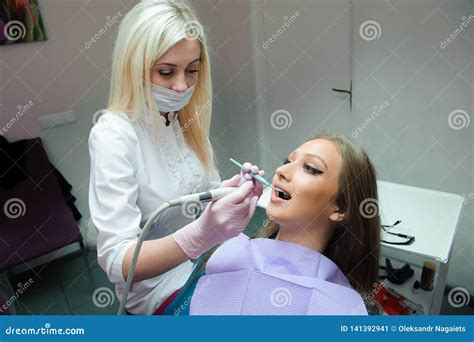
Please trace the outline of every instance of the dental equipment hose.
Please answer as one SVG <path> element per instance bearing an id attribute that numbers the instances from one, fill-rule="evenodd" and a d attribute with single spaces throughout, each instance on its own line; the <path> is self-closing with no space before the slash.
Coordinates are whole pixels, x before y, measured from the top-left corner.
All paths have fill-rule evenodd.
<path id="1" fill-rule="evenodd" d="M 178 198 L 166 202 L 160 206 L 151 214 L 142 230 L 135 248 L 132 260 L 127 277 L 126 285 L 123 294 L 121 303 L 117 313 L 117 315 L 122 315 L 124 312 L 125 306 L 133 280 L 134 274 L 138 259 L 140 250 L 147 234 L 157 217 L 165 210 L 172 207 L 181 205 L 188 202 L 203 202 L 214 201 L 219 199 L 234 191 L 237 187 L 228 187 L 224 188 L 220 188 L 211 190 L 204 192 L 182 196 Z"/>

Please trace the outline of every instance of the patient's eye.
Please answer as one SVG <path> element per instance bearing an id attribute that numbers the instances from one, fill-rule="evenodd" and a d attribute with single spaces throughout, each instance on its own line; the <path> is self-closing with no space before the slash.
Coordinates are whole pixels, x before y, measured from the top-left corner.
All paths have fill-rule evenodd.
<path id="1" fill-rule="evenodd" d="M 308 172 L 312 174 L 323 174 L 324 172 L 318 169 L 307 164 L 304 164 L 304 169 Z"/>
<path id="2" fill-rule="evenodd" d="M 324 172 L 310 165 L 305 163 L 303 166 L 303 167 L 305 171 L 310 173 L 311 174 L 323 174 Z M 287 158 L 283 161 L 283 165 L 285 165 L 291 163 L 292 161 Z"/>

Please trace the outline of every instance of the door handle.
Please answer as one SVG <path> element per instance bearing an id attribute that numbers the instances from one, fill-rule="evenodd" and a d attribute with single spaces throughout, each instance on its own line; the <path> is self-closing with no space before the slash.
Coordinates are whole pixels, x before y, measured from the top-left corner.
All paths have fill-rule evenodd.
<path id="1" fill-rule="evenodd" d="M 349 90 L 342 89 L 332 88 L 333 91 L 342 93 L 346 93 L 350 95 L 350 109 L 352 112 L 352 81 L 351 79 L 350 88 Z"/>

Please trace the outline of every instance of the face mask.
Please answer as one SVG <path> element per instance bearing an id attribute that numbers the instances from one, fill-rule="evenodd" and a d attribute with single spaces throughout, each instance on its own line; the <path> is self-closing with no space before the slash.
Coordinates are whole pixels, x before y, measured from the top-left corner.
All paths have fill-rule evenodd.
<path id="1" fill-rule="evenodd" d="M 157 85 L 152 84 L 152 93 L 159 111 L 162 112 L 177 112 L 188 104 L 192 96 L 195 86 L 190 87 L 184 92 L 180 93 Z"/>

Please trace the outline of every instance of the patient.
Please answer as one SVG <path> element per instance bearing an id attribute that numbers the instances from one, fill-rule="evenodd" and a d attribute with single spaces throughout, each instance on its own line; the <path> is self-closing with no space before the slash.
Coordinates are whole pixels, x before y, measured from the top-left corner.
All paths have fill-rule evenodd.
<path id="1" fill-rule="evenodd" d="M 310 140 L 294 150 L 277 170 L 272 183 L 277 190 L 272 192 L 266 212 L 270 220 L 254 240 L 243 234 L 224 243 L 210 257 L 205 267 L 205 273 L 196 284 L 190 307 L 191 315 L 367 315 L 362 297 L 370 292 L 378 278 L 379 243 L 380 225 L 376 204 L 377 198 L 376 177 L 374 168 L 365 152 L 344 137 L 323 135 Z"/>

